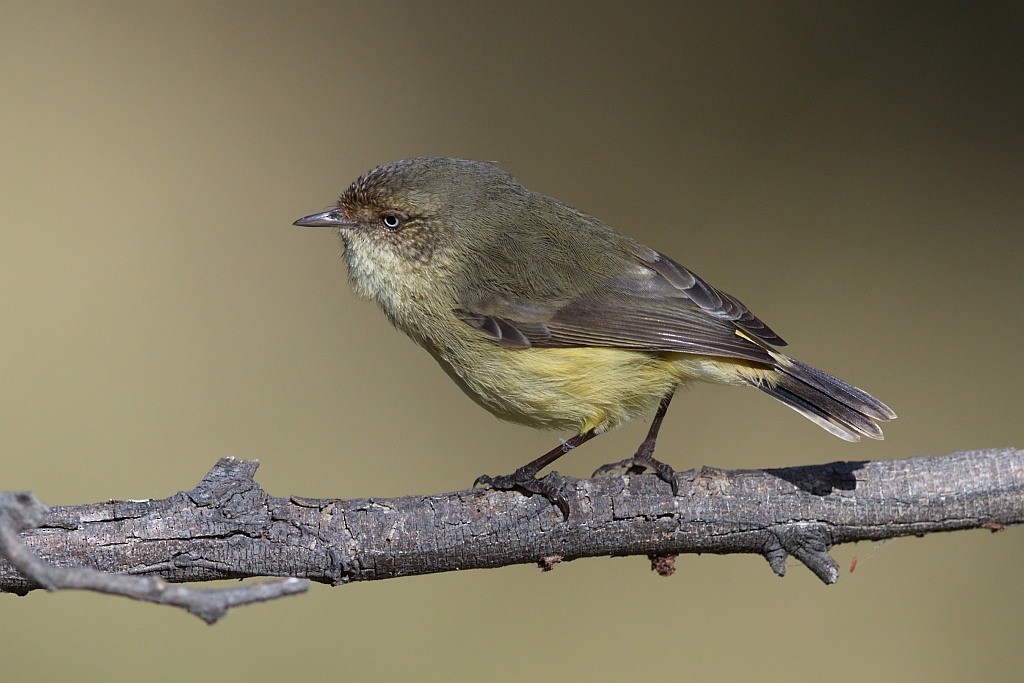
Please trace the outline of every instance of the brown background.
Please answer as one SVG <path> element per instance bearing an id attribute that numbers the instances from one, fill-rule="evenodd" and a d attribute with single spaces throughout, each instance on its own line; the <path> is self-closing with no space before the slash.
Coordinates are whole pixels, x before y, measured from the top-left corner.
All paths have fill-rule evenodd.
<path id="1" fill-rule="evenodd" d="M 260 458 L 259 480 L 272 494 L 334 497 L 413 494 L 461 489 L 483 472 L 508 472 L 561 437 L 500 423 L 465 398 L 428 357 L 349 292 L 335 237 L 289 227 L 295 218 L 327 207 L 352 178 L 377 163 L 425 153 L 499 160 L 527 185 L 573 203 L 676 258 L 743 300 L 790 341 L 793 354 L 870 390 L 901 413 L 882 443 L 843 444 L 756 392 L 700 386 L 678 400 L 665 425 L 660 455 L 677 466 L 751 467 L 943 453 L 966 448 L 1024 444 L 1020 352 L 1024 197 L 1023 16 L 1020 3 L 735 3 L 624 7 L 454 4 L 16 3 L 0 8 L 0 399 L 2 488 L 29 488 L 51 504 L 164 496 L 194 484 L 219 456 Z M 1024 664 L 1021 531 L 981 531 L 839 548 L 840 583 L 827 588 L 798 564 L 781 580 L 753 556 L 683 557 L 673 579 L 658 579 L 641 558 L 578 561 L 544 574 L 529 566 L 313 590 L 307 596 L 239 610 L 213 629 L 180 612 L 90 594 L 0 596 L 0 652 L 5 678 L 142 680 L 303 678 L 547 680 L 876 680 L 1015 680 Z M 559 466 L 575 476 L 630 452 L 646 427 L 637 423 L 589 444 Z"/>

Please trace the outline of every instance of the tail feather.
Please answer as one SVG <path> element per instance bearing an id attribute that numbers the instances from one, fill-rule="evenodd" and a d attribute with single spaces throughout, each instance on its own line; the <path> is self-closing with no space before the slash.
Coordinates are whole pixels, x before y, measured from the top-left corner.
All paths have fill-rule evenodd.
<path id="1" fill-rule="evenodd" d="M 896 414 L 887 406 L 860 389 L 822 371 L 777 353 L 771 352 L 776 361 L 777 375 L 774 382 L 759 382 L 757 387 L 838 437 L 848 441 L 858 441 L 862 435 L 875 439 L 883 439 L 882 431 L 876 421 L 887 421 L 895 418 Z"/>

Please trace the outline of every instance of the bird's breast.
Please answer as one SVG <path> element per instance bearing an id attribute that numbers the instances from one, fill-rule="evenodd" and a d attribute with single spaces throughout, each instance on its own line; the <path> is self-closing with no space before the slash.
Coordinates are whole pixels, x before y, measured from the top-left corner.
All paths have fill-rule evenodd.
<path id="1" fill-rule="evenodd" d="M 442 367 L 471 398 L 500 418 L 539 428 L 584 431 L 591 429 L 604 431 L 630 419 L 649 413 L 679 381 L 670 363 L 657 354 L 629 350 L 602 348 L 543 348 L 507 349 L 481 337 L 459 345 L 429 349 Z M 477 331 L 465 326 L 472 335 L 479 335 Z"/>

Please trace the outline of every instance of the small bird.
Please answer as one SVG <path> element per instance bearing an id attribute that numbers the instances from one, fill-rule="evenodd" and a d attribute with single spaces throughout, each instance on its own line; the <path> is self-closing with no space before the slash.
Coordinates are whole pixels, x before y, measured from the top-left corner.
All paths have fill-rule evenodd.
<path id="1" fill-rule="evenodd" d="M 676 388 L 697 381 L 758 388 L 840 438 L 856 442 L 861 436 L 882 439 L 878 423 L 897 417 L 891 409 L 862 390 L 776 351 L 787 343 L 736 298 L 715 288 L 681 264 L 565 203 L 522 187 L 513 176 L 491 163 L 451 158 L 425 157 L 387 163 L 363 174 L 344 191 L 335 208 L 298 219 L 295 226 L 335 228 L 343 242 L 350 282 L 357 294 L 375 300 L 391 322 L 428 351 L 469 397 L 498 417 L 537 428 L 572 430 L 575 436 L 510 474 L 476 480 L 500 490 L 520 489 L 541 495 L 559 506 L 567 520 L 570 509 L 558 485 L 536 475 L 571 449 L 616 426 L 656 410 L 648 433 L 632 458 L 600 468 L 599 473 L 617 468 L 650 469 L 678 492 L 674 469 L 652 457 L 660 427 Z"/>

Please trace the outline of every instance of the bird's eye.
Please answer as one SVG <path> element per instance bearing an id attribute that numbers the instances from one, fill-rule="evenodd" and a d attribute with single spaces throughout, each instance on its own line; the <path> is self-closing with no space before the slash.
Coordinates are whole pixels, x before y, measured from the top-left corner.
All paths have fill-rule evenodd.
<path id="1" fill-rule="evenodd" d="M 401 219 L 397 215 L 390 213 L 382 215 L 380 220 L 384 227 L 390 230 L 395 230 L 401 225 Z"/>

